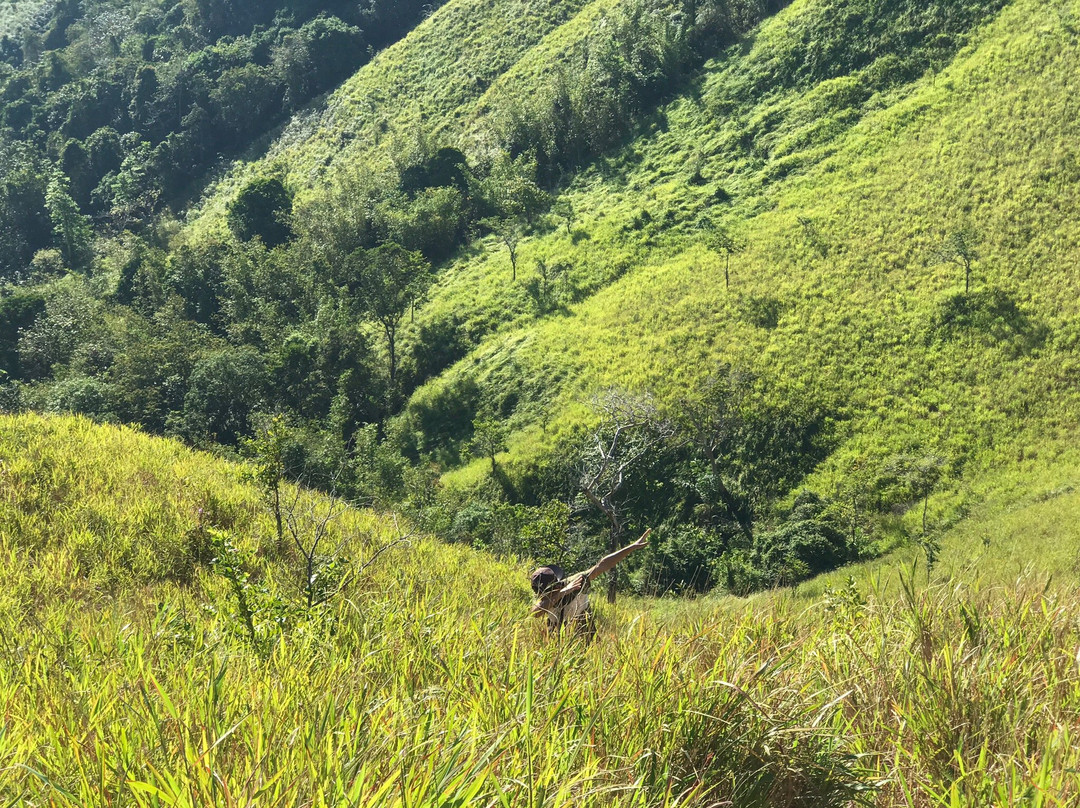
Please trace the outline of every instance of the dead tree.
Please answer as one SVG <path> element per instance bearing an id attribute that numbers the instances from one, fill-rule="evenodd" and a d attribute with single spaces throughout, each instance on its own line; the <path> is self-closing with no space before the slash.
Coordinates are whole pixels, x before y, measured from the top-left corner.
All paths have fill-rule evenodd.
<path id="1" fill-rule="evenodd" d="M 633 396 L 625 391 L 612 390 L 597 399 L 596 406 L 603 419 L 589 438 L 584 452 L 579 485 L 583 494 L 590 504 L 603 514 L 608 523 L 608 552 L 614 552 L 620 548 L 629 519 L 625 498 L 625 488 L 650 454 L 661 444 L 672 437 L 674 431 L 668 421 L 661 416 L 655 404 L 650 398 Z M 613 569 L 608 580 L 607 598 L 609 603 L 615 603 L 618 569 Z"/>
<path id="2" fill-rule="evenodd" d="M 329 496 L 316 496 L 296 484 L 291 499 L 283 508 L 284 525 L 296 551 L 298 562 L 297 576 L 301 599 L 308 610 L 322 605 L 344 590 L 351 581 L 359 577 L 383 554 L 410 541 L 412 534 L 402 534 L 397 530 L 397 537 L 376 547 L 364 562 L 358 564 L 352 563 L 343 555 L 351 535 L 333 530 L 333 524 L 348 510 L 348 504 L 336 497 L 336 483 Z"/>

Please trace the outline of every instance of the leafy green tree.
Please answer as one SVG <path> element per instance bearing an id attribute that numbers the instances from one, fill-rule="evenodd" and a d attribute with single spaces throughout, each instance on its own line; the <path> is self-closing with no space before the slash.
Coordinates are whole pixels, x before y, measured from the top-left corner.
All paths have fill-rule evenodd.
<path id="1" fill-rule="evenodd" d="M 493 417 L 477 417 L 473 422 L 473 437 L 470 443 L 470 450 L 476 455 L 488 458 L 491 464 L 491 472 L 494 477 L 498 473 L 496 455 L 506 449 L 506 427 L 501 421 Z"/>
<path id="2" fill-rule="evenodd" d="M 572 202 L 569 198 L 564 196 L 559 198 L 552 206 L 552 212 L 564 222 L 567 235 L 571 235 L 572 231 L 572 227 L 575 217 L 575 213 Z"/>
<path id="3" fill-rule="evenodd" d="M 182 433 L 184 405 L 192 372 L 202 356 L 215 345 L 207 329 L 183 316 L 180 302 L 174 297 L 150 318 L 145 318 L 129 310 L 124 317 L 123 342 L 108 372 L 112 397 L 111 408 L 120 420 L 141 425 L 146 429 L 161 433 L 166 431 L 171 419 L 177 431 Z"/>
<path id="4" fill-rule="evenodd" d="M 128 152 L 124 158 L 118 171 L 106 174 L 93 192 L 94 206 L 105 213 L 114 231 L 119 232 L 129 229 L 134 229 L 146 222 L 154 211 L 161 193 L 153 168 L 153 152 L 149 143 L 129 135 L 124 138 Z"/>
<path id="5" fill-rule="evenodd" d="M 286 544 L 282 497 L 282 486 L 285 479 L 286 467 L 286 454 L 289 443 L 289 431 L 283 415 L 278 414 L 263 418 L 257 423 L 254 434 L 250 437 L 242 440 L 241 445 L 244 451 L 254 461 L 254 477 L 266 498 L 275 520 L 276 533 L 279 552 L 284 550 Z"/>
<path id="6" fill-rule="evenodd" d="M 256 64 L 249 63 L 223 71 L 216 85 L 209 98 L 217 112 L 217 117 L 227 133 L 238 143 L 244 142 L 246 132 L 254 126 L 261 129 L 271 119 L 276 108 L 280 108 L 280 89 L 269 68 L 264 68 Z"/>
<path id="7" fill-rule="evenodd" d="M 556 309 L 559 304 L 558 286 L 561 282 L 565 283 L 565 277 L 567 270 L 567 265 L 561 262 L 549 263 L 542 259 L 537 259 L 536 264 L 537 274 L 529 279 L 525 284 L 526 292 L 532 299 L 538 314 L 546 314 Z"/>
<path id="8" fill-rule="evenodd" d="M 694 486 L 708 509 L 718 501 L 725 514 L 737 524 L 748 542 L 753 542 L 753 520 L 743 487 L 747 471 L 744 448 L 747 440 L 747 412 L 753 377 L 748 374 L 728 368 L 722 368 L 698 389 L 683 398 L 677 408 L 677 422 L 682 438 L 704 461 L 704 468 L 694 475 Z"/>
<path id="9" fill-rule="evenodd" d="M 0 367 L 6 370 L 5 379 L 23 379 L 23 370 L 20 363 L 19 346 L 20 333 L 31 326 L 37 318 L 44 313 L 46 304 L 45 297 L 38 289 L 15 289 L 13 294 L 0 296 Z"/>
<path id="10" fill-rule="evenodd" d="M 260 177 L 249 182 L 228 206 L 228 224 L 235 236 L 242 241 L 250 241 L 258 236 L 269 249 L 284 243 L 293 237 L 291 219 L 293 203 L 292 195 L 279 178 L 273 177 Z"/>
<path id="11" fill-rule="evenodd" d="M 512 270 L 512 281 L 516 281 L 516 274 L 519 245 L 524 236 L 524 224 L 522 220 L 515 217 L 509 218 L 493 218 L 485 219 L 482 223 L 491 231 L 507 250 L 510 259 Z"/>
<path id="12" fill-rule="evenodd" d="M 183 434 L 191 440 L 199 442 L 209 439 L 226 445 L 234 445 L 251 431 L 250 419 L 252 412 L 264 405 L 267 379 L 265 360 L 255 349 L 244 347 L 217 350 L 201 358 L 193 368 L 184 402 L 184 411 L 179 426 Z"/>
<path id="13" fill-rule="evenodd" d="M 352 262 L 358 275 L 358 285 L 365 311 L 381 325 L 386 339 L 389 362 L 389 377 L 392 389 L 397 384 L 397 345 L 400 326 L 408 310 L 424 296 L 433 279 L 432 268 L 419 252 L 407 250 L 394 242 L 389 242 L 373 250 L 353 253 Z"/>
<path id="14" fill-rule="evenodd" d="M 903 501 L 914 502 L 922 501 L 922 536 L 927 537 L 927 520 L 928 500 L 942 477 L 946 464 L 946 459 L 935 453 L 928 453 L 924 455 L 905 454 L 894 455 L 884 464 L 877 484 L 878 488 L 893 488 L 895 496 L 899 496 Z"/>
<path id="15" fill-rule="evenodd" d="M 721 225 L 713 225 L 707 231 L 706 240 L 707 246 L 715 252 L 724 254 L 725 260 L 724 270 L 725 284 L 725 289 L 730 289 L 730 267 L 731 257 L 745 251 L 745 244 L 741 241 L 728 229 Z"/>
<path id="16" fill-rule="evenodd" d="M 488 204 L 499 219 L 520 219 L 529 224 L 550 204 L 550 197 L 537 183 L 537 160 L 534 153 L 522 154 L 514 159 L 507 153 L 501 153 L 494 161 L 484 183 Z"/>
<path id="17" fill-rule="evenodd" d="M 45 202 L 53 227 L 54 239 L 67 265 L 72 269 L 81 270 L 89 268 L 92 258 L 91 244 L 93 237 L 93 231 L 89 218 L 81 213 L 77 204 L 71 196 L 66 178 L 57 173 L 49 183 L 46 191 Z"/>
<path id="18" fill-rule="evenodd" d="M 26 378 L 44 378 L 51 374 L 56 367 L 69 362 L 81 346 L 89 342 L 91 332 L 101 324 L 103 306 L 95 298 L 82 277 L 70 275 L 47 287 L 44 312 L 35 318 L 32 325 L 19 331 L 19 366 Z"/>
<path id="19" fill-rule="evenodd" d="M 53 226 L 46 204 L 49 172 L 42 157 L 31 147 L 21 144 L 6 147 L 0 139 L 0 276 L 11 279 L 24 272 L 34 253 L 50 245 L 52 238 Z"/>

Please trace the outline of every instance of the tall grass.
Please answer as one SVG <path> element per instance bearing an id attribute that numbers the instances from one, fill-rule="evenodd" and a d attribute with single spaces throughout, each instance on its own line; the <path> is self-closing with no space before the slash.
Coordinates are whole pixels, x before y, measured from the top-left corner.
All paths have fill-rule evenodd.
<path id="1" fill-rule="evenodd" d="M 234 591 L 209 563 L 196 562 L 188 580 L 174 580 L 168 564 L 137 577 L 108 574 L 107 548 L 80 557 L 70 525 L 90 512 L 79 503 L 97 500 L 101 516 L 86 531 L 181 545 L 198 518 L 176 485 L 217 490 L 237 506 L 229 531 L 251 549 L 247 568 L 269 595 L 295 604 L 290 557 L 270 554 L 275 532 L 240 470 L 163 441 L 79 420 L 19 416 L 0 419 L 4 515 L 0 522 L 0 793 L 10 804 L 148 806 L 179 805 L 803 806 L 1070 805 L 1079 799 L 1080 605 L 1073 579 L 1050 585 L 1036 573 L 1016 582 L 935 577 L 905 567 L 833 586 L 816 595 L 778 593 L 749 600 L 627 601 L 601 610 L 595 642 L 547 638 L 529 618 L 525 566 L 416 538 L 371 567 L 327 607 L 294 614 L 277 632 L 267 654 L 253 648 L 236 625 Z M 353 565 L 397 531 L 389 520 L 351 511 L 341 519 Z M 147 506 L 159 512 L 158 528 L 127 518 Z M 51 480 L 34 501 L 24 495 L 34 480 Z M 44 523 L 31 546 L 20 523 Z"/>

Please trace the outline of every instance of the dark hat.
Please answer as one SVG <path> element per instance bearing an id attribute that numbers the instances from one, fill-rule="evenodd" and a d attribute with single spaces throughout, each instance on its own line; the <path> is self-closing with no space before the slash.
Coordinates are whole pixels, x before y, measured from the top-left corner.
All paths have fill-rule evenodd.
<path id="1" fill-rule="evenodd" d="M 535 594 L 540 595 L 550 590 L 558 583 L 565 579 L 565 573 L 558 565 L 546 565 L 538 568 L 531 573 L 530 578 L 531 585 Z"/>

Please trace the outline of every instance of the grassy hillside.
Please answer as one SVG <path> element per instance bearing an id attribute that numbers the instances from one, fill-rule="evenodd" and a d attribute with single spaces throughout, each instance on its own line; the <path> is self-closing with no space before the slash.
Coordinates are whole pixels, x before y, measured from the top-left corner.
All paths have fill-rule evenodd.
<path id="1" fill-rule="evenodd" d="M 674 432 L 626 490 L 627 530 L 656 526 L 668 550 L 664 575 L 633 570 L 638 591 L 725 586 L 734 593 L 791 581 L 916 540 L 927 546 L 982 504 L 1005 507 L 1030 493 L 1012 485 L 1033 469 L 1069 468 L 1075 429 L 1076 289 L 1070 270 L 1077 254 L 1074 72 L 1078 47 L 1076 2 L 1046 8 L 1028 0 L 799 0 L 795 2 L 456 2 L 446 4 L 285 132 L 264 159 L 237 167 L 171 244 L 167 230 L 98 243 L 80 273 L 45 255 L 28 283 L 0 290 L 1 406 L 87 414 L 99 420 L 133 422 L 197 445 L 238 445 L 268 413 L 283 412 L 291 436 L 289 472 L 410 512 L 443 538 L 516 551 L 544 546 L 568 564 L 592 555 L 607 527 L 579 508 L 584 426 L 598 421 L 593 397 L 611 387 L 649 396 Z M 703 406 L 726 433 L 720 459 L 691 421 L 712 377 L 729 386 Z M 85 224 L 56 194 L 57 221 L 79 242 Z"/>
<path id="2" fill-rule="evenodd" d="M 947 575 L 882 565 L 842 584 L 743 600 L 627 601 L 602 612 L 595 642 L 546 641 L 527 617 L 526 569 L 415 536 L 363 570 L 340 595 L 313 611 L 297 607 L 291 556 L 276 545 L 273 524 L 245 471 L 164 441 L 77 418 L 0 417 L 0 630 L 6 650 L 0 658 L 0 795 L 14 805 L 500 805 L 751 806 L 850 805 L 1067 805 L 1080 793 L 1074 736 L 1080 713 L 1075 569 L 1049 585 L 1038 558 L 1020 579 L 1005 565 Z M 398 534 L 385 518 L 347 510 L 334 523 L 351 569 L 370 559 L 373 548 Z M 198 553 L 200 533 L 226 530 L 247 574 L 242 584 L 263 642 L 249 641 L 233 580 L 220 563 Z M 1048 497 L 1023 514 L 1052 529 L 1075 519 L 1080 502 L 1072 492 Z M 994 535 L 989 553 L 1011 545 L 1014 516 L 987 513 L 980 527 Z"/>
<path id="3" fill-rule="evenodd" d="M 1070 212 L 1076 204 L 1075 99 L 1069 89 L 1078 50 L 1075 3 L 1053 8 L 1017 0 L 982 28 L 949 66 L 908 83 L 881 84 L 876 75 L 896 65 L 891 58 L 822 81 L 747 94 L 756 77 L 800 54 L 801 33 L 819 31 L 830 5 L 800 1 L 766 23 L 751 44 L 710 65 L 693 93 L 664 109 L 653 129 L 575 180 L 564 196 L 574 211 L 573 227 L 553 226 L 521 244 L 519 266 L 564 264 L 571 289 L 559 312 L 538 318 L 525 284 L 509 282 L 506 253 L 493 240 L 464 255 L 447 269 L 422 318 L 458 318 L 471 333 L 495 332 L 469 358 L 413 397 L 421 409 L 472 378 L 485 390 L 520 390 L 511 457 L 527 457 L 558 442 L 560 420 L 575 421 L 591 391 L 615 384 L 673 397 L 723 361 L 747 368 L 787 388 L 845 402 L 846 436 L 829 469 L 864 463 L 916 446 L 935 449 L 967 466 L 966 479 L 1071 444 L 1077 391 L 1072 382 L 1077 290 L 1073 273 L 1080 237 Z M 937 256 L 952 234 L 967 230 L 975 240 L 972 294 L 964 297 L 964 269 Z M 722 255 L 708 248 L 703 223 L 731 228 L 747 247 L 731 260 L 731 289 L 725 288 Z"/>

